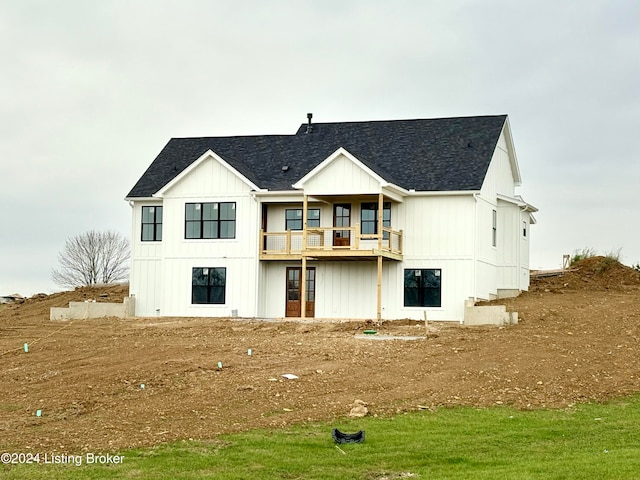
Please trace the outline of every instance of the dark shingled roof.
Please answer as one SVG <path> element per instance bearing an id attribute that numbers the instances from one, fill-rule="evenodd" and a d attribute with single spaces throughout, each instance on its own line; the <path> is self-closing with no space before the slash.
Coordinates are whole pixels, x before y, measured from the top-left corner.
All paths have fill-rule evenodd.
<path id="1" fill-rule="evenodd" d="M 216 153 L 257 186 L 269 190 L 293 190 L 292 185 L 342 146 L 384 179 L 401 187 L 418 191 L 457 191 L 480 190 L 507 115 L 451 118 L 331 123 L 313 123 L 312 133 L 306 133 L 307 124 L 302 124 L 295 135 L 238 136 L 234 137 L 176 138 L 170 140 L 126 197 L 150 197 L 184 170 L 209 149 Z M 281 168 L 286 165 L 290 168 L 285 171 Z"/>

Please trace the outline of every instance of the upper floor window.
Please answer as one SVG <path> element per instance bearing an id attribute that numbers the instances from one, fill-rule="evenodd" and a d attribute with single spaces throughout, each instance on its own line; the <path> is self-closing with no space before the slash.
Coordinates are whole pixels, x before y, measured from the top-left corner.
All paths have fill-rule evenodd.
<path id="1" fill-rule="evenodd" d="M 361 234 L 378 234 L 378 203 L 376 202 L 361 203 Z M 383 202 L 383 227 L 391 227 L 391 202 Z M 383 238 L 387 238 L 387 232 Z"/>
<path id="2" fill-rule="evenodd" d="M 404 269 L 404 307 L 441 307 L 441 269 Z"/>
<path id="3" fill-rule="evenodd" d="M 526 238 L 527 236 L 527 229 L 528 225 L 526 221 L 523 221 L 523 237 Z"/>
<path id="4" fill-rule="evenodd" d="M 236 202 L 212 202 L 210 203 L 187 203 L 185 206 L 185 238 L 190 239 L 218 239 L 235 238 L 236 224 Z"/>
<path id="5" fill-rule="evenodd" d="M 285 230 L 302 230 L 303 224 L 302 213 L 302 209 L 285 209 Z M 307 210 L 307 224 L 309 228 L 313 228 L 320 227 L 320 208 L 311 208 Z"/>
<path id="6" fill-rule="evenodd" d="M 162 241 L 162 228 L 163 206 L 142 206 L 142 218 L 141 241 Z"/>

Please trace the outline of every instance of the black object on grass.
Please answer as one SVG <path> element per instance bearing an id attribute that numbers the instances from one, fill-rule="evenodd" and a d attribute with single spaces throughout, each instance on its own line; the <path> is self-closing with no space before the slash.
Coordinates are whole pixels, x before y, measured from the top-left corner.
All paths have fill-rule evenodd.
<path id="1" fill-rule="evenodd" d="M 349 443 L 362 443 L 365 439 L 365 432 L 362 430 L 352 434 L 349 434 L 341 432 L 337 429 L 334 428 L 332 431 L 332 436 L 335 442 L 340 444 Z"/>

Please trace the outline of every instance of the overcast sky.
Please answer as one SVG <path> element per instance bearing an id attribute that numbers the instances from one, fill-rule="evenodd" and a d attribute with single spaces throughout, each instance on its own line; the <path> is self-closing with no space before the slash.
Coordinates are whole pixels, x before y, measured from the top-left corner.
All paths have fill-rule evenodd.
<path id="1" fill-rule="evenodd" d="M 640 263 L 640 167 L 638 141 L 640 134 L 640 2 L 632 0 L 463 0 L 323 1 L 107 0 L 4 0 L 0 2 L 0 205 L 3 211 L 0 232 L 0 295 L 14 293 L 27 295 L 58 290 L 49 277 L 66 239 L 92 229 L 117 231 L 128 236 L 131 229 L 130 208 L 123 198 L 171 137 L 294 133 L 310 111 L 318 122 L 353 121 L 509 114 L 523 183 L 518 193 L 541 210 L 531 233 L 531 268 L 560 268 L 563 255 L 586 246 L 604 253 L 621 249 L 623 263 Z"/>

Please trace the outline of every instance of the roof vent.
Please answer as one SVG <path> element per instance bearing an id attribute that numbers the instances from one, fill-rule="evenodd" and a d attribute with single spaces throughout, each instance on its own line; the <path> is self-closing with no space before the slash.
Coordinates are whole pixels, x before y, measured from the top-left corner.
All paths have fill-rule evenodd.
<path id="1" fill-rule="evenodd" d="M 288 165 L 284 165 L 281 170 L 284 172 L 287 172 L 289 170 L 289 166 Z"/>
<path id="2" fill-rule="evenodd" d="M 307 117 L 308 121 L 307 128 L 305 133 L 308 134 L 312 132 L 312 124 L 311 122 L 313 115 L 312 113 L 307 113 Z"/>

